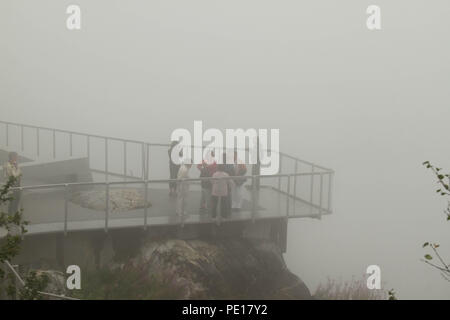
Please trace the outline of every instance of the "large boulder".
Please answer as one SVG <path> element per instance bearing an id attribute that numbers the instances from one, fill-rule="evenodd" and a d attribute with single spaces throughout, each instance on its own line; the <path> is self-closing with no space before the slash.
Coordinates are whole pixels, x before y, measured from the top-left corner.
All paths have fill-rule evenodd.
<path id="1" fill-rule="evenodd" d="M 145 243 L 136 257 L 120 267 L 125 272 L 132 270 L 140 270 L 142 281 L 152 283 L 156 279 L 161 283 L 171 288 L 170 292 L 176 292 L 176 298 L 185 299 L 311 299 L 311 295 L 304 283 L 287 269 L 281 253 L 277 246 L 269 242 L 258 242 L 254 243 L 241 239 L 191 240 L 180 240 L 168 239 L 166 240 L 155 240 Z"/>

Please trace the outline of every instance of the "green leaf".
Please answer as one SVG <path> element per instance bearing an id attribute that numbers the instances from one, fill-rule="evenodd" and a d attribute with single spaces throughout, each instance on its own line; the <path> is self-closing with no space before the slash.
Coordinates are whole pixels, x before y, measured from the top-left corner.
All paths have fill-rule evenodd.
<path id="1" fill-rule="evenodd" d="M 428 245 L 429 247 L 429 242 L 425 242 L 423 245 L 423 248 L 427 247 Z"/>
<path id="2" fill-rule="evenodd" d="M 426 258 L 424 259 L 431 260 L 433 259 L 431 255 L 427 254 L 424 256 Z"/>

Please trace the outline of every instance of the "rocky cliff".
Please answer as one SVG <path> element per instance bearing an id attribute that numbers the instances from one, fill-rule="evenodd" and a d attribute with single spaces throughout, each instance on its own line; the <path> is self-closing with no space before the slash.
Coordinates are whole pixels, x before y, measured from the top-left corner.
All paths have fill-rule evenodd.
<path id="1" fill-rule="evenodd" d="M 189 240 L 167 239 L 161 239 L 145 242 L 134 257 L 123 262 L 110 265 L 107 269 L 103 268 L 85 278 L 83 291 L 77 295 L 81 298 L 122 299 L 304 299 L 311 299 L 311 295 L 308 289 L 300 279 L 288 270 L 278 247 L 270 242 L 260 241 L 255 242 L 239 239 Z"/>

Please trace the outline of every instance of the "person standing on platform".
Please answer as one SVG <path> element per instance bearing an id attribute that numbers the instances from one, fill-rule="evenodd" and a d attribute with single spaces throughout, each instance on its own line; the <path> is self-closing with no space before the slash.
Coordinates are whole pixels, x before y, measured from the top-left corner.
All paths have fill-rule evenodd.
<path id="1" fill-rule="evenodd" d="M 202 162 L 203 163 L 196 165 L 200 172 L 200 177 L 203 178 L 211 177 L 215 173 L 217 169 L 217 165 L 216 161 L 214 157 L 215 155 L 214 150 L 211 150 Z M 210 206 L 211 202 L 211 192 L 212 184 L 210 180 L 201 180 L 201 198 L 200 211 L 202 212 L 207 211 Z"/>
<path id="2" fill-rule="evenodd" d="M 176 211 L 179 216 L 183 216 L 187 215 L 186 209 L 189 190 L 190 181 L 182 181 L 185 179 L 190 179 L 189 172 L 192 166 L 190 160 L 186 160 L 184 164 L 180 168 L 178 172 L 177 179 L 179 180 L 177 184 L 177 206 Z"/>
<path id="3" fill-rule="evenodd" d="M 229 174 L 225 171 L 227 167 L 223 164 L 219 164 L 217 167 L 217 171 L 213 174 L 212 178 L 220 178 L 212 181 L 211 211 L 212 218 L 215 218 L 218 213 L 224 218 L 229 217 L 231 212 L 230 203 L 231 203 L 230 198 L 230 189 L 234 183 Z"/>
<path id="4" fill-rule="evenodd" d="M 245 175 L 247 171 L 246 165 L 238 158 L 238 154 L 235 150 L 234 155 L 233 175 L 235 178 L 233 179 L 234 183 L 231 188 L 231 205 L 232 211 L 240 211 L 242 207 L 243 199 L 243 194 L 244 188 L 243 186 L 246 180 Z"/>
<path id="5" fill-rule="evenodd" d="M 170 179 L 177 179 L 178 172 L 180 168 L 180 165 L 175 163 L 172 159 L 172 151 L 179 143 L 179 141 L 172 141 L 170 146 L 168 150 L 169 161 L 169 165 Z M 169 196 L 176 196 L 176 189 L 177 183 L 176 181 L 172 181 L 170 182 L 169 183 Z M 182 155 L 182 151 L 180 151 L 180 158 Z"/>

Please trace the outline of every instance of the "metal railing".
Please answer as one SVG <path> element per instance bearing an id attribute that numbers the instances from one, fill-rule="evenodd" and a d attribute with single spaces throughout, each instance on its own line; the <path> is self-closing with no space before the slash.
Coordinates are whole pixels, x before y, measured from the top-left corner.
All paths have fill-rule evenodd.
<path id="1" fill-rule="evenodd" d="M 324 176 L 328 176 L 331 182 L 332 172 L 315 172 L 313 173 L 305 173 L 283 174 L 267 176 L 243 176 L 251 181 L 252 211 L 251 220 L 257 220 L 257 208 L 258 202 L 257 198 L 259 191 L 255 182 L 258 179 L 271 177 L 269 178 L 287 179 L 287 191 L 279 190 L 274 187 L 270 187 L 285 195 L 285 211 L 284 216 L 288 218 L 302 217 L 290 211 L 290 206 L 293 201 L 298 200 L 308 204 L 311 210 L 318 209 L 318 214 L 310 216 L 317 216 L 319 219 L 323 214 L 332 214 L 331 203 L 331 199 L 328 195 L 328 200 L 326 206 L 323 202 L 324 185 Z M 103 182 L 71 183 L 28 186 L 12 188 L 11 191 L 21 190 L 19 191 L 64 188 L 64 206 L 63 210 L 64 214 L 63 231 L 66 235 L 68 231 L 70 194 L 72 190 L 82 187 L 87 187 L 104 186 L 106 195 L 105 200 L 104 223 L 104 229 L 106 233 L 109 227 L 110 213 L 110 191 L 112 187 L 125 185 L 129 186 L 138 185 L 143 185 L 144 203 L 142 225 L 146 230 L 148 226 L 148 202 L 149 184 L 156 184 L 173 182 L 198 183 L 202 181 L 233 180 L 236 177 L 224 177 L 220 178 L 207 177 L 203 178 L 194 178 L 178 180 L 176 179 L 166 179 L 135 181 Z M 292 188 L 292 183 L 295 179 L 304 177 L 319 177 L 319 186 L 318 203 L 313 203 L 301 198 L 291 192 Z M 220 225 L 222 221 L 221 212 L 216 215 L 215 222 Z M 282 217 L 283 213 L 273 214 L 273 217 Z M 179 224 L 184 226 L 184 220 L 180 219 Z M 262 187 L 269 187 L 263 184 Z"/>
<path id="2" fill-rule="evenodd" d="M 140 167 L 141 175 L 133 177 L 144 180 L 149 179 L 151 147 L 170 147 L 169 143 L 155 143 L 129 139 L 98 135 L 66 130 L 9 122 L 0 120 L 0 124 L 4 125 L 5 135 L 5 144 L 7 148 L 11 145 L 12 139 L 10 132 L 12 128 L 18 128 L 20 133 L 17 134 L 15 139 L 17 143 L 16 147 L 22 151 L 26 150 L 25 128 L 32 130 L 32 136 L 29 140 L 35 142 L 36 148 L 33 154 L 38 157 L 42 156 L 41 143 L 41 133 L 45 131 L 51 134 L 50 140 L 51 148 L 49 156 L 55 159 L 59 156 L 57 140 L 58 136 L 62 135 L 68 138 L 68 156 L 74 156 L 74 136 L 78 136 L 83 138 L 85 142 L 82 149 L 84 149 L 83 156 L 91 160 L 91 145 L 93 139 L 101 140 L 104 148 L 103 155 L 103 164 L 104 170 L 102 170 L 105 175 L 105 181 L 108 181 L 108 175 L 119 175 L 124 177 L 128 177 L 128 146 L 132 144 L 140 148 L 140 156 L 134 155 L 133 158 L 140 158 Z M 113 142 L 117 142 L 122 144 L 122 149 L 123 165 L 122 172 L 115 172 L 110 170 L 109 165 L 110 152 L 109 151 L 109 144 Z M 312 172 L 315 168 L 327 172 L 334 172 L 330 169 L 298 158 L 282 152 L 278 152 L 280 156 L 280 168 L 284 159 L 289 159 L 296 162 L 296 168 L 299 163 L 313 167 Z"/>
<path id="3" fill-rule="evenodd" d="M 16 143 L 15 147 L 25 152 L 27 140 L 25 130 L 31 130 L 32 134 L 29 140 L 35 142 L 36 147 L 33 154 L 38 157 L 42 156 L 42 150 L 41 132 L 46 131 L 51 133 L 51 149 L 46 153 L 55 160 L 62 151 L 58 149 L 57 139 L 59 134 L 68 138 L 68 156 L 74 156 L 74 136 L 82 137 L 85 142 L 81 149 L 82 156 L 88 158 L 90 165 L 92 156 L 91 147 L 92 139 L 99 139 L 103 141 L 104 150 L 101 156 L 103 163 L 104 170 L 98 170 L 90 167 L 91 170 L 102 172 L 105 178 L 103 182 L 90 182 L 25 186 L 16 189 L 21 190 L 33 190 L 53 188 L 64 188 L 65 197 L 64 202 L 64 232 L 67 233 L 67 228 L 69 212 L 69 195 L 71 190 L 76 187 L 87 186 L 104 186 L 106 194 L 104 229 L 108 231 L 109 219 L 109 193 L 111 186 L 124 184 L 128 185 L 143 184 L 146 204 L 149 187 L 149 184 L 158 183 L 181 182 L 173 179 L 150 179 L 150 149 L 156 147 L 169 147 L 169 144 L 151 143 L 142 141 L 87 134 L 78 132 L 0 121 L 5 127 L 5 143 L 8 148 L 12 143 L 11 131 L 13 127 L 20 132 L 15 138 Z M 286 216 L 289 217 L 290 208 L 292 200 L 298 200 L 308 204 L 312 215 L 313 210 L 317 209 L 319 219 L 322 214 L 332 214 L 332 191 L 334 171 L 324 167 L 278 151 L 280 158 L 280 174 L 272 175 L 256 175 L 246 176 L 252 183 L 252 219 L 256 219 L 257 194 L 256 181 L 268 177 L 278 179 L 277 183 L 269 187 L 286 196 Z M 123 169 L 120 173 L 109 169 L 109 144 L 112 140 L 122 144 Z M 139 146 L 140 151 L 134 154 L 133 159 L 139 159 L 141 175 L 127 174 L 130 165 L 128 161 L 129 157 L 128 147 L 132 144 Z M 300 183 L 304 183 L 309 177 L 309 194 L 300 195 Z M 198 183 L 204 180 L 214 180 L 218 178 L 195 178 L 186 180 L 193 183 Z M 148 209 L 145 205 L 144 212 L 143 226 L 147 229 L 148 215 Z M 118 176 L 126 180 L 117 182 L 109 181 L 109 176 Z M 220 214 L 217 214 L 217 223 L 220 223 Z M 285 186 L 281 185 L 284 179 L 286 182 Z M 301 165 L 307 169 L 300 170 Z M 283 174 L 283 170 L 289 172 Z"/>
<path id="4" fill-rule="evenodd" d="M 25 129 L 31 129 L 34 134 L 34 139 L 36 147 L 34 155 L 38 157 L 42 157 L 42 140 L 41 136 L 42 132 L 46 132 L 51 133 L 51 158 L 57 159 L 58 154 L 57 141 L 58 135 L 65 135 L 69 140 L 69 156 L 74 156 L 74 145 L 73 141 L 74 136 L 84 137 L 85 141 L 85 151 L 83 155 L 89 159 L 91 158 L 91 144 L 93 139 L 99 139 L 103 141 L 104 149 L 104 165 L 105 181 L 108 181 L 109 174 L 114 174 L 114 172 L 110 172 L 108 165 L 109 163 L 109 143 L 114 142 L 120 142 L 123 146 L 123 155 L 124 163 L 122 175 L 127 177 L 127 164 L 128 148 L 129 144 L 139 145 L 141 149 L 141 179 L 148 178 L 150 164 L 149 159 L 150 151 L 151 147 L 168 147 L 170 144 L 152 143 L 137 140 L 127 139 L 91 134 L 87 134 L 79 132 L 31 125 L 9 122 L 0 120 L 0 124 L 3 124 L 5 128 L 5 146 L 10 148 L 12 141 L 11 132 L 11 128 L 16 127 L 20 132 L 17 137 L 18 143 L 17 147 L 22 151 L 26 151 Z"/>
<path id="5" fill-rule="evenodd" d="M 19 286 L 17 284 L 21 284 L 19 285 L 26 288 L 26 283 L 15 269 L 15 267 L 7 260 L 3 261 L 7 267 L 8 267 L 15 277 L 16 281 L 16 286 L 15 285 L 16 293 L 16 300 L 17 298 Z M 63 295 L 55 294 L 42 291 L 37 291 L 38 294 L 52 298 L 54 298 L 64 300 L 78 300 L 80 299 L 70 297 Z"/>

